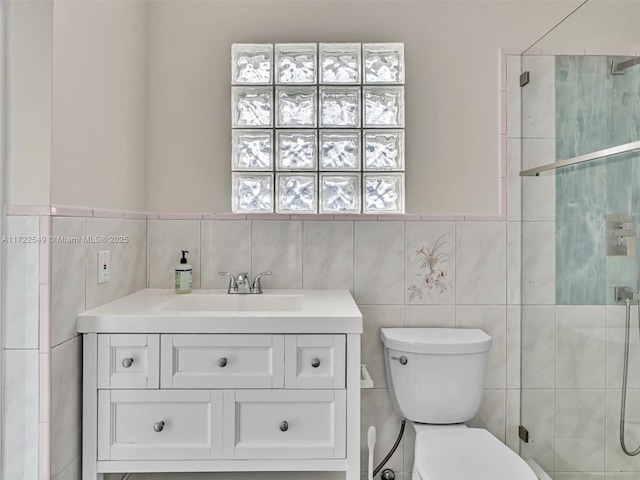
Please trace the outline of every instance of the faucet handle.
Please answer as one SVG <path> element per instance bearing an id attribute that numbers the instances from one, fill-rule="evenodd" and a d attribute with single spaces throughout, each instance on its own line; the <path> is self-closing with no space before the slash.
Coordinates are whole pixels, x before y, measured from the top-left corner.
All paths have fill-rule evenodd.
<path id="1" fill-rule="evenodd" d="M 222 276 L 228 276 L 229 278 L 229 282 L 228 293 L 233 293 L 237 292 L 238 288 L 234 275 L 228 272 L 217 272 Z"/>
<path id="2" fill-rule="evenodd" d="M 266 272 L 262 272 L 257 275 L 254 279 L 253 284 L 251 289 L 251 293 L 258 294 L 262 293 L 261 277 L 263 276 L 267 276 L 272 275 L 272 271 L 268 271 Z"/>

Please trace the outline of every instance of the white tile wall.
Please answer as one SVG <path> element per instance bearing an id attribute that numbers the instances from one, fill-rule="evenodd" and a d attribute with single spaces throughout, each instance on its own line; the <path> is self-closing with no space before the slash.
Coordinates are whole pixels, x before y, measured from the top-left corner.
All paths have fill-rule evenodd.
<path id="1" fill-rule="evenodd" d="M 522 252 L 522 303 L 528 305 L 555 305 L 556 297 L 555 265 L 556 261 L 555 240 L 555 222 L 522 222 L 522 237 L 526 242 Z"/>
<path id="2" fill-rule="evenodd" d="M 456 320 L 456 309 L 455 305 L 405 305 L 405 327 L 422 328 L 430 327 L 433 328 L 455 328 Z"/>
<path id="3" fill-rule="evenodd" d="M 39 378 L 38 373 L 39 365 L 38 350 L 5 350 L 3 362 L 4 375 L 3 450 L 2 479 L 38 480 L 38 459 L 39 415 L 38 394 Z"/>
<path id="4" fill-rule="evenodd" d="M 302 288 L 302 221 L 254 221 L 252 225 L 252 252 L 251 256 L 252 266 L 251 270 L 256 274 L 270 270 L 273 274 L 265 280 L 265 285 L 268 284 L 270 288 L 284 288 L 297 289 Z"/>
<path id="5" fill-rule="evenodd" d="M 591 472 L 577 472 L 567 473 L 557 472 L 554 477 L 555 480 L 603 480 L 607 479 L 612 480 L 615 478 L 617 479 L 618 477 L 607 476 L 603 473 Z"/>
<path id="6" fill-rule="evenodd" d="M 640 477 L 638 462 L 638 457 L 627 456 L 621 449 L 619 440 L 621 404 L 621 389 L 607 389 L 606 394 L 606 429 L 605 470 L 609 472 L 616 471 L 624 471 L 635 472 L 636 478 Z M 635 450 L 640 446 L 640 431 L 637 427 L 640 423 L 640 411 L 637 407 L 640 403 L 640 389 L 629 389 L 627 395 L 627 406 L 625 418 L 625 442 L 628 449 Z"/>
<path id="7" fill-rule="evenodd" d="M 521 385 L 521 355 L 522 315 L 521 306 L 509 305 L 506 309 L 507 320 L 506 321 L 506 349 L 507 353 L 506 368 L 506 383 L 508 389 L 520 389 Z"/>
<path id="8" fill-rule="evenodd" d="M 519 389 L 507 389 L 506 394 L 505 435 L 506 439 L 506 443 L 511 449 L 517 453 L 520 453 L 520 439 L 518 435 L 518 429 L 521 422 L 520 421 L 521 394 Z"/>
<path id="9" fill-rule="evenodd" d="M 456 276 L 457 280 L 456 293 L 456 303 L 471 305 L 493 305 L 506 303 L 506 222 L 459 222 L 457 228 L 457 241 Z"/>
<path id="10" fill-rule="evenodd" d="M 201 224 L 201 240 L 202 288 L 228 288 L 229 278 L 220 276 L 219 272 L 223 271 L 235 273 L 251 271 L 251 221 L 242 220 L 216 221 L 203 220 Z"/>
<path id="11" fill-rule="evenodd" d="M 474 419 L 468 422 L 469 427 L 477 427 L 486 429 L 504 443 L 506 440 L 506 417 L 504 413 L 506 410 L 506 390 L 502 389 L 485 389 L 480 408 Z"/>
<path id="12" fill-rule="evenodd" d="M 507 257 L 506 261 L 507 269 L 507 305 L 520 305 L 522 297 L 521 293 L 522 269 L 522 222 L 507 222 Z"/>
<path id="13" fill-rule="evenodd" d="M 521 401 L 521 423 L 526 426 L 530 433 L 530 442 L 521 444 L 521 455 L 525 458 L 532 458 L 547 472 L 552 476 L 555 469 L 555 413 L 556 389 L 527 389 L 523 386 Z"/>
<path id="14" fill-rule="evenodd" d="M 536 177 L 522 177 L 522 220 L 527 221 L 554 221 L 556 212 L 556 200 L 555 191 L 556 181 L 554 171 L 544 173 Z M 522 143 L 522 168 L 527 169 L 556 161 L 555 148 L 555 138 L 523 138 Z"/>
<path id="15" fill-rule="evenodd" d="M 522 122 L 521 117 L 521 88 L 519 85 L 519 78 L 522 71 L 522 61 L 520 55 L 506 55 L 506 81 L 507 103 L 507 136 L 510 138 L 517 138 L 521 137 L 521 126 Z"/>
<path id="16" fill-rule="evenodd" d="M 622 388 L 622 381 L 624 354 L 625 330 L 626 316 L 625 311 L 625 307 L 621 305 L 606 306 L 607 327 L 606 330 L 607 335 L 606 372 L 606 387 L 610 389 Z M 629 363 L 632 373 L 628 375 L 628 388 L 636 389 L 640 388 L 640 367 L 637 367 L 638 371 L 634 374 L 635 366 L 640 366 L 640 338 L 638 330 L 638 306 L 633 306 L 631 310 L 629 340 Z"/>
<path id="17" fill-rule="evenodd" d="M 81 238 L 85 233 L 85 218 L 70 217 L 68 218 L 55 218 L 52 227 L 52 235 L 60 240 L 52 243 L 51 248 L 52 291 L 51 304 L 51 336 L 52 346 L 58 345 L 76 336 L 76 316 L 86 309 L 85 303 L 86 277 L 85 260 L 86 256 L 84 243 L 66 242 L 61 239 L 74 239 Z"/>
<path id="18" fill-rule="evenodd" d="M 110 243 L 102 238 L 117 237 L 124 235 L 123 219 L 105 218 L 86 218 L 85 223 L 85 234 L 89 237 L 102 239 L 94 243 L 85 244 L 86 252 L 85 272 L 86 278 L 86 308 L 91 309 L 122 297 L 125 275 L 129 275 L 129 269 L 125 272 L 123 260 L 124 243 Z M 97 279 L 98 266 L 97 262 L 98 251 L 110 250 L 111 270 L 111 277 L 114 281 L 98 284 Z"/>
<path id="19" fill-rule="evenodd" d="M 384 327 L 395 328 L 402 328 L 404 325 L 404 305 L 359 305 L 363 318 L 364 331 L 361 342 L 361 353 L 362 363 L 366 364 L 373 381 L 376 388 L 387 388 L 387 383 L 384 362 L 383 345 L 380 339 L 380 329 Z"/>
<path id="20" fill-rule="evenodd" d="M 361 420 L 362 424 L 360 444 L 361 462 L 361 472 L 367 472 L 367 432 L 368 426 L 372 425 L 376 427 L 376 444 L 374 450 L 374 459 L 382 459 L 386 455 L 395 441 L 400 428 L 401 419 L 393 409 L 387 390 L 375 388 L 362 391 L 361 400 Z M 389 461 L 385 467 L 398 472 L 404 472 L 403 456 L 405 449 L 399 447 Z M 407 425 L 405 431 L 413 427 Z"/>
<path id="21" fill-rule="evenodd" d="M 521 347 L 522 353 L 521 357 L 522 361 L 522 388 L 555 388 L 556 368 L 556 337 L 555 306 L 522 306 L 522 342 Z"/>
<path id="22" fill-rule="evenodd" d="M 81 337 L 76 337 L 52 349 L 52 370 L 51 441 L 52 446 L 51 455 L 51 473 L 55 478 L 75 458 L 80 454 L 81 450 L 79 431 L 81 433 L 81 411 L 82 401 L 81 374 L 82 354 Z"/>
<path id="23" fill-rule="evenodd" d="M 16 240 L 5 243 L 5 260 L 4 283 L 5 291 L 4 316 L 7 320 L 4 332 L 4 348 L 38 348 L 39 288 L 39 218 L 35 217 L 16 216 L 6 218 L 6 238 Z"/>
<path id="24" fill-rule="evenodd" d="M 141 290 L 147 287 L 147 222 L 139 220 L 125 218 L 122 222 L 122 233 L 126 240 L 123 245 L 122 256 L 122 267 L 123 275 L 122 296 L 127 295 Z"/>
<path id="25" fill-rule="evenodd" d="M 605 421 L 605 389 L 589 389 L 556 389 L 555 432 L 556 440 L 555 471 L 604 471 Z"/>
<path id="26" fill-rule="evenodd" d="M 303 226 L 303 288 L 334 289 L 349 289 L 353 294 L 354 286 L 354 222 L 304 221 Z"/>
<path id="27" fill-rule="evenodd" d="M 149 220 L 148 261 L 148 284 L 150 288 L 175 288 L 175 267 L 179 262 L 182 250 L 190 251 L 187 256 L 189 263 L 193 268 L 193 288 L 200 288 L 200 220 Z"/>
<path id="28" fill-rule="evenodd" d="M 556 311 L 556 388 L 605 388 L 605 340 L 606 306 L 557 306 Z"/>
<path id="29" fill-rule="evenodd" d="M 519 173 L 521 170 L 521 157 L 522 139 L 518 138 L 508 138 L 506 147 L 507 167 L 507 220 L 511 222 L 514 221 L 520 221 L 522 217 L 522 188 L 523 180 Z"/>
<path id="30" fill-rule="evenodd" d="M 526 109 L 522 113 L 522 128 L 521 133 L 523 138 L 555 138 L 555 58 L 551 56 L 522 56 L 521 71 L 530 71 L 530 83 L 521 89 L 522 105 L 526 105 Z"/>
<path id="31" fill-rule="evenodd" d="M 492 337 L 491 349 L 489 355 L 485 387 L 489 389 L 506 389 L 506 306 L 492 306 L 482 305 L 474 306 L 460 305 L 456 307 L 456 326 L 459 328 L 480 328 Z"/>
<path id="32" fill-rule="evenodd" d="M 67 465 L 57 476 L 53 477 L 53 480 L 82 480 L 81 471 L 81 456 L 78 456 Z"/>
<path id="33" fill-rule="evenodd" d="M 355 299 L 358 304 L 404 304 L 404 282 L 405 274 L 404 251 L 404 223 L 396 221 L 381 222 L 369 221 L 357 221 L 355 225 L 355 241 L 354 294 Z"/>

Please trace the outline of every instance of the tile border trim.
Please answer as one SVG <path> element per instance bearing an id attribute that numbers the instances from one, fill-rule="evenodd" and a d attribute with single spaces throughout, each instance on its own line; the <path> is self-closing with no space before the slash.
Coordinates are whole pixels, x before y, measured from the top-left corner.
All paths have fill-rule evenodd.
<path id="1" fill-rule="evenodd" d="M 321 214 L 245 214 L 225 212 L 218 213 L 210 212 L 140 212 L 124 210 L 93 209 L 84 207 L 33 205 L 15 205 L 6 207 L 5 212 L 6 216 L 37 216 L 43 218 L 60 217 L 106 218 L 144 220 L 241 220 L 310 221 L 457 221 L 472 220 L 477 221 L 490 220 L 494 221 L 507 218 L 503 213 L 491 214 L 421 214 L 417 213 L 376 215 L 370 214 L 339 214 L 335 215 Z M 505 190 L 503 186 L 505 178 L 501 178 L 499 184 L 500 196 L 504 197 Z M 502 211 L 506 203 L 506 198 L 501 198 L 500 202 Z"/>

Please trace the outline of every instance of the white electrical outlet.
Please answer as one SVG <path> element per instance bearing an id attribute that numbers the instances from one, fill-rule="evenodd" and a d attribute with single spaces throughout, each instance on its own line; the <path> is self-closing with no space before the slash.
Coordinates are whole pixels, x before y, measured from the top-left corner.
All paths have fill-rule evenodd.
<path id="1" fill-rule="evenodd" d="M 110 250 L 104 251 L 98 251 L 98 261 L 97 284 L 105 283 L 110 281 Z"/>

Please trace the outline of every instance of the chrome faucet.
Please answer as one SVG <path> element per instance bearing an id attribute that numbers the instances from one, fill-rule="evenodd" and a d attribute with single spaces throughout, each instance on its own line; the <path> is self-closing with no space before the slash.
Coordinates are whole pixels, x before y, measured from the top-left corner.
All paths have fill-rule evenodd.
<path id="1" fill-rule="evenodd" d="M 248 275 L 249 274 L 245 272 L 243 273 L 238 273 L 235 279 L 238 291 L 242 288 L 243 293 L 246 293 L 248 287 L 249 288 L 250 287 L 249 282 L 250 284 L 250 279 Z M 235 292 L 238 293 L 240 292 Z"/>
<path id="2" fill-rule="evenodd" d="M 254 279 L 251 289 L 251 293 L 254 294 L 259 294 L 263 293 L 261 282 L 261 277 L 263 276 L 267 276 L 272 275 L 272 271 L 266 271 L 268 272 L 263 272 L 258 274 Z"/>
<path id="3" fill-rule="evenodd" d="M 264 276 L 271 275 L 272 271 L 270 271 L 257 274 L 252 284 L 250 284 L 250 278 L 248 273 L 241 273 L 235 276 L 228 272 L 219 272 L 219 275 L 228 276 L 229 278 L 228 294 L 244 294 L 248 293 L 255 294 L 260 294 L 263 292 L 261 282 L 261 277 Z M 240 291 L 241 284 L 244 288 Z M 250 291 L 246 291 L 248 287 Z"/>

